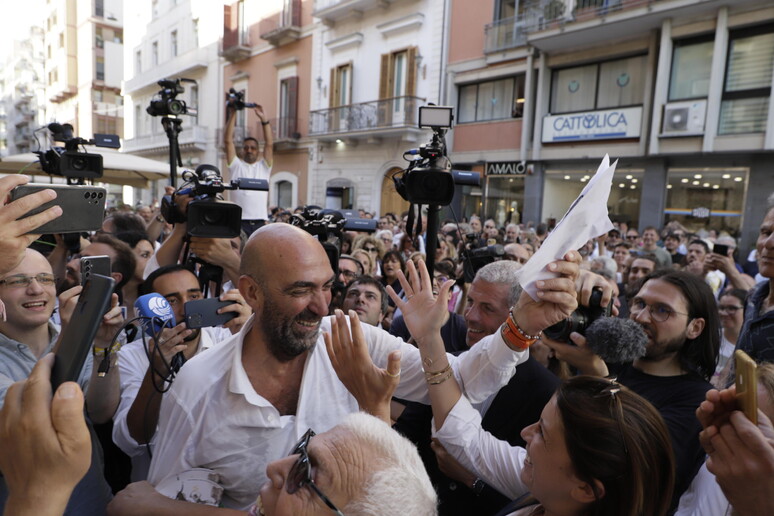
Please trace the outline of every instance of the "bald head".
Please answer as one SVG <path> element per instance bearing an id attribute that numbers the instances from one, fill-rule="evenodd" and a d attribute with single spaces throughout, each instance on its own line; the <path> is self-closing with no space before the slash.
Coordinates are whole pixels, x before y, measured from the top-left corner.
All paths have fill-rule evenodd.
<path id="1" fill-rule="evenodd" d="M 303 230 L 290 224 L 275 223 L 266 225 L 255 231 L 250 237 L 243 251 L 240 264 L 240 274 L 251 276 L 262 283 L 267 275 L 276 274 L 279 267 L 283 264 L 298 267 L 310 262 L 329 264 L 328 257 L 319 241 Z"/>

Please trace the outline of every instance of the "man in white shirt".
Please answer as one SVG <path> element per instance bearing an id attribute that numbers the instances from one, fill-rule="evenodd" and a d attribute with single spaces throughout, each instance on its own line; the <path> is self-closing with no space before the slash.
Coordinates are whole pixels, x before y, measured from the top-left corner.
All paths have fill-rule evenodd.
<path id="1" fill-rule="evenodd" d="M 245 137 L 243 141 L 243 156 L 241 160 L 237 155 L 233 139 L 237 112 L 231 105 L 227 109 L 228 117 L 224 135 L 227 161 L 229 172 L 229 181 L 241 178 L 262 179 L 269 179 L 273 162 L 273 140 L 270 122 L 265 119 L 263 108 L 259 105 L 253 108 L 262 128 L 265 143 L 263 154 L 260 153 L 258 139 L 251 137 Z M 230 194 L 230 199 L 242 208 L 242 228 L 248 236 L 255 230 L 263 225 L 268 218 L 267 206 L 268 202 L 268 192 L 241 190 L 232 190 Z"/>
<path id="2" fill-rule="evenodd" d="M 329 331 L 331 322 L 327 316 L 334 276 L 323 248 L 312 236 L 293 226 L 282 224 L 273 224 L 261 228 L 247 244 L 243 256 L 239 283 L 240 291 L 255 313 L 238 334 L 217 348 L 194 357 L 181 371 L 171 389 L 164 397 L 159 418 L 158 442 L 149 473 L 149 481 L 155 485 L 184 471 L 199 467 L 215 470 L 224 489 L 223 505 L 242 509 L 252 504 L 266 478 L 263 472 L 267 463 L 280 457 L 310 427 L 321 433 L 333 427 L 348 414 L 358 410 L 357 402 L 338 379 L 332 367 L 320 330 Z M 496 332 L 459 358 L 450 357 L 454 372 L 469 398 L 475 402 L 483 400 L 508 382 L 518 362 L 527 358 L 527 353 L 512 351 Z M 429 402 L 419 350 L 377 328 L 365 324 L 363 328 L 372 360 L 380 367 L 386 366 L 388 355 L 397 350 L 401 351 L 401 381 L 394 395 L 406 399 Z M 426 328 L 415 328 L 421 335 Z"/>
<path id="3" fill-rule="evenodd" d="M 171 385 L 164 378 L 169 372 L 166 364 L 170 364 L 177 353 L 182 352 L 186 360 L 228 339 L 232 334 L 237 332 L 252 313 L 237 289 L 221 294 L 221 299 L 235 302 L 221 310 L 238 312 L 237 317 L 228 322 L 226 326 L 191 330 L 186 328 L 184 306 L 186 302 L 203 299 L 199 281 L 193 273 L 181 265 L 160 267 L 150 275 L 144 285 L 144 292 L 156 292 L 165 297 L 172 307 L 178 325 L 162 330 L 158 352 L 154 354 L 154 364 L 149 363 L 146 341 L 149 351 L 154 352 L 155 342 L 152 337 L 140 338 L 122 347 L 119 353 L 121 396 L 120 404 L 114 416 L 113 440 L 132 460 L 132 481 L 143 480 L 147 477 L 150 460 L 151 445 L 155 444 L 155 435 L 163 391 Z"/>

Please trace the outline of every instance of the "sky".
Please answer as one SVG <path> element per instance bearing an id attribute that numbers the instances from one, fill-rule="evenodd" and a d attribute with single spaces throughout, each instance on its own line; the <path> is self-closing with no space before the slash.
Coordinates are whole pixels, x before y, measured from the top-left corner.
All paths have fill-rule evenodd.
<path id="1" fill-rule="evenodd" d="M 0 0 L 0 6 L 2 6 L 2 16 L 0 16 L 0 63 L 5 62 L 13 48 L 13 40 L 24 39 L 29 33 L 29 28 L 35 21 L 41 26 L 44 22 L 43 11 L 45 7 L 45 0 L 24 0 L 20 1 L 12 0 Z M 35 13 L 31 17 L 30 13 Z"/>

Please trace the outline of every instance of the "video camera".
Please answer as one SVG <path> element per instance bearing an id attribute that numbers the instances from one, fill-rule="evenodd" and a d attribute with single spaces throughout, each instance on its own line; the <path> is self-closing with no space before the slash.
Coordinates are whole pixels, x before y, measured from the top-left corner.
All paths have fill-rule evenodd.
<path id="1" fill-rule="evenodd" d="M 238 91 L 231 87 L 226 95 L 226 102 L 228 106 L 233 107 L 236 111 L 242 110 L 246 108 L 254 108 L 258 106 L 256 103 L 245 102 L 244 99 L 245 94 L 244 90 Z"/>
<path id="2" fill-rule="evenodd" d="M 335 275 L 334 291 L 344 289 L 344 285 L 338 284 L 338 277 L 339 273 L 338 264 L 341 248 L 341 240 L 343 231 L 376 232 L 378 220 L 372 219 L 346 217 L 342 212 L 330 209 L 325 209 L 312 205 L 304 206 L 302 213 L 292 215 L 290 223 L 302 229 L 318 239 L 325 250 Z"/>
<path id="3" fill-rule="evenodd" d="M 188 108 L 185 101 L 176 99 L 177 95 L 186 91 L 180 82 L 188 82 L 195 83 L 193 79 L 179 78 L 177 79 L 163 79 L 156 82 L 162 89 L 158 92 L 157 97 L 151 100 L 149 105 L 146 109 L 147 113 L 152 116 L 177 116 L 185 114 L 195 115 L 197 111 L 193 108 Z"/>
<path id="4" fill-rule="evenodd" d="M 228 184 L 224 183 L 219 169 L 213 165 L 203 164 L 198 166 L 194 172 L 187 170 L 182 175 L 185 184 L 173 194 L 163 197 L 160 210 L 163 217 L 170 224 L 187 222 L 187 235 L 209 238 L 232 238 L 240 235 L 242 210 L 239 205 L 223 200 L 220 194 L 226 190 L 234 190 L 239 189 L 257 191 L 269 191 L 268 180 L 262 179 L 242 178 L 232 181 Z M 174 198 L 179 195 L 190 195 L 194 199 L 187 205 L 187 214 L 182 213 Z"/>
<path id="5" fill-rule="evenodd" d="M 479 186 L 481 177 L 477 172 L 461 171 L 453 171 L 447 155 L 445 132 L 452 127 L 453 116 L 452 107 L 430 105 L 419 107 L 419 128 L 428 127 L 434 131 L 430 143 L 405 152 L 403 156 L 410 163 L 404 173 L 393 176 L 396 190 L 409 203 L 445 206 L 450 204 L 453 198 L 455 184 Z M 406 158 L 419 155 L 419 158 Z"/>
<path id="6" fill-rule="evenodd" d="M 82 184 L 85 178 L 93 179 L 103 177 L 103 158 L 101 154 L 92 154 L 78 149 L 84 145 L 93 145 L 99 147 L 118 149 L 120 145 L 119 136 L 111 134 L 95 134 L 94 139 L 88 140 L 73 136 L 73 127 L 69 124 L 60 124 L 55 122 L 48 125 L 53 142 L 63 142 L 64 146 L 52 146 L 46 151 L 35 151 L 40 160 L 41 169 L 47 174 L 61 176 L 68 178 L 68 183 L 75 183 Z"/>
<path id="7" fill-rule="evenodd" d="M 486 265 L 502 259 L 504 255 L 504 247 L 499 244 L 484 246 L 480 245 L 480 240 L 477 234 L 466 234 L 467 242 L 464 249 L 461 253 L 461 262 L 463 266 L 464 278 L 464 283 L 472 283 L 478 271 Z"/>
<path id="8" fill-rule="evenodd" d="M 549 327 L 544 329 L 543 333 L 549 338 L 561 342 L 570 342 L 570 333 L 577 332 L 584 336 L 586 331 L 593 322 L 602 317 L 610 317 L 612 314 L 612 309 L 613 303 L 611 302 L 605 307 L 601 307 L 602 294 L 602 290 L 598 288 L 594 288 L 589 299 L 589 306 L 584 306 L 579 304 L 577 309 L 567 318 Z"/>

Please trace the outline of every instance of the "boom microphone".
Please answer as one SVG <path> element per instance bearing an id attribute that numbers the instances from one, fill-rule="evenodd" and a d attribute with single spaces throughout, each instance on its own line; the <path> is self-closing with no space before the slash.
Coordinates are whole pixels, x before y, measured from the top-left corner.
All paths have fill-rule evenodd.
<path id="1" fill-rule="evenodd" d="M 591 324 L 586 331 L 585 336 L 591 350 L 606 362 L 613 363 L 627 363 L 645 355 L 648 338 L 641 325 L 629 319 L 623 319 L 615 317 L 600 317 Z"/>

